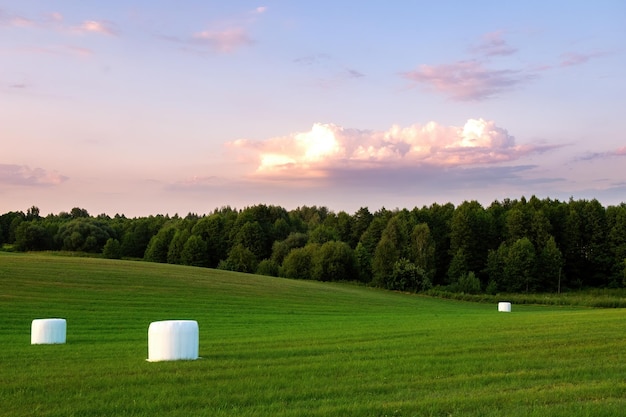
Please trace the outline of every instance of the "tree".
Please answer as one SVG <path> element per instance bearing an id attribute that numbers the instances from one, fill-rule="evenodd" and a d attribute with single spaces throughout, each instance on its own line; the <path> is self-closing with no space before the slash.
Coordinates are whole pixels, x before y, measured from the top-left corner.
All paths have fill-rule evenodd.
<path id="1" fill-rule="evenodd" d="M 569 211 L 566 221 L 564 254 L 566 267 L 566 273 L 570 282 L 572 278 L 580 286 L 603 286 L 609 283 L 611 264 L 611 257 L 608 248 L 606 213 L 604 209 L 597 200 L 585 201 L 586 200 L 576 201 L 570 200 L 568 205 Z"/>
<path id="2" fill-rule="evenodd" d="M 292 249 L 304 247 L 308 241 L 308 236 L 304 233 L 297 232 L 293 232 L 288 235 L 286 239 L 279 241 L 274 242 L 272 249 L 271 259 L 278 264 L 282 264 L 283 260 Z"/>
<path id="3" fill-rule="evenodd" d="M 481 289 L 481 283 L 479 279 L 475 275 L 472 271 L 468 272 L 469 273 L 464 274 L 459 278 L 458 283 L 458 291 L 469 294 L 476 294 L 480 293 Z"/>
<path id="4" fill-rule="evenodd" d="M 498 287 L 502 287 L 506 281 L 505 271 L 506 261 L 509 249 L 507 242 L 503 242 L 498 248 L 497 250 L 490 250 L 488 254 L 487 267 L 488 284 L 487 289 L 490 291 L 487 293 L 495 293 Z"/>
<path id="5" fill-rule="evenodd" d="M 20 223 L 25 220 L 25 215 L 21 212 L 9 212 L 0 216 L 0 231 L 3 231 L 0 234 L 0 243 L 8 243 L 10 244 L 15 242 L 15 232 Z"/>
<path id="6" fill-rule="evenodd" d="M 429 207 L 421 210 L 424 221 L 429 225 L 430 232 L 435 248 L 435 276 L 433 279 L 433 284 L 443 284 L 447 282 L 447 277 L 448 267 L 452 258 L 453 254 L 450 250 L 450 235 L 451 231 L 450 226 L 455 209 L 454 204 L 448 203 L 444 205 L 433 204 Z"/>
<path id="7" fill-rule="evenodd" d="M 118 240 L 113 238 L 109 238 L 106 242 L 103 248 L 103 256 L 108 259 L 121 259 L 121 245 Z"/>
<path id="8" fill-rule="evenodd" d="M 547 217 L 542 210 L 538 210 L 533 212 L 531 216 L 531 222 L 529 234 L 529 238 L 538 252 L 542 251 L 545 246 L 550 238 L 554 238 L 551 234 L 551 225 Z"/>
<path id="9" fill-rule="evenodd" d="M 257 259 L 269 258 L 271 254 L 271 250 L 267 252 L 266 247 L 267 236 L 265 236 L 264 231 L 259 222 L 254 221 L 252 222 L 247 222 L 240 227 L 235 237 L 234 242 L 235 246 L 239 244 L 248 249 L 254 254 Z"/>
<path id="10" fill-rule="evenodd" d="M 186 265 L 203 267 L 207 266 L 208 261 L 207 256 L 207 245 L 201 237 L 196 235 L 190 235 L 183 247 L 180 258 L 182 264 Z"/>
<path id="11" fill-rule="evenodd" d="M 423 223 L 415 225 L 411 234 L 409 260 L 415 264 L 415 266 L 422 270 L 425 277 L 432 282 L 435 275 L 435 244 L 431 237 L 428 225 L 429 224 Z"/>
<path id="12" fill-rule="evenodd" d="M 311 274 L 312 279 L 323 281 L 337 281 L 356 280 L 358 276 L 356 268 L 355 259 L 353 251 L 347 243 L 335 241 L 328 241 L 322 245 L 316 252 L 313 260 Z"/>
<path id="13" fill-rule="evenodd" d="M 472 270 L 479 275 L 484 269 L 486 265 L 488 250 L 493 248 L 489 246 L 493 240 L 490 235 L 492 227 L 488 214 L 477 201 L 462 203 L 455 211 L 451 220 L 450 241 L 450 252 L 452 256 L 458 256 L 460 250 L 462 250 L 465 262 L 464 274 Z"/>
<path id="14" fill-rule="evenodd" d="M 389 287 L 388 281 L 391 277 L 395 262 L 399 259 L 397 247 L 389 236 L 383 236 L 377 246 L 372 260 L 373 284 L 378 287 L 387 288 Z"/>
<path id="15" fill-rule="evenodd" d="M 371 282 L 373 277 L 372 266 L 372 257 L 363 244 L 359 242 L 356 247 L 354 251 L 355 258 L 358 276 L 359 281 L 366 283 Z"/>
<path id="16" fill-rule="evenodd" d="M 74 207 L 73 209 L 72 207 L 70 214 L 73 219 L 84 218 L 89 218 L 90 216 L 87 210 L 82 208 Z"/>
<path id="17" fill-rule="evenodd" d="M 29 222 L 25 221 L 20 223 L 15 233 L 16 236 L 15 241 L 15 248 L 20 251 L 33 251 L 47 249 L 47 247 L 52 240 L 52 237 L 47 234 L 45 228 L 38 222 Z"/>
<path id="18" fill-rule="evenodd" d="M 218 268 L 221 269 L 236 271 L 246 273 L 254 273 L 256 270 L 259 262 L 254 254 L 250 249 L 246 248 L 243 244 L 239 243 L 232 247 L 227 258 L 219 263 Z"/>
<path id="19" fill-rule="evenodd" d="M 339 234 L 336 229 L 333 228 L 324 224 L 320 224 L 311 231 L 309 235 L 309 242 L 312 243 L 323 244 L 330 241 L 335 241 L 339 240 Z"/>
<path id="20" fill-rule="evenodd" d="M 552 290 L 556 289 L 559 293 L 561 288 L 563 260 L 563 256 L 557 245 L 553 236 L 550 236 L 539 254 L 537 262 L 537 271 L 542 275 L 536 279 L 538 279 L 540 287 L 546 290 Z"/>
<path id="21" fill-rule="evenodd" d="M 149 216 L 151 217 L 135 219 L 128 222 L 127 227 L 123 232 L 120 240 L 122 247 L 122 252 L 124 256 L 134 258 L 143 258 L 145 254 L 148 245 L 151 239 L 159 230 L 167 220 L 162 216 Z"/>
<path id="22" fill-rule="evenodd" d="M 361 237 L 369 227 L 373 219 L 373 216 L 366 207 L 361 207 L 352 217 L 352 235 L 349 242 L 353 248 L 361 241 Z"/>
<path id="23" fill-rule="evenodd" d="M 101 253 L 104 245 L 109 238 L 114 237 L 114 233 L 107 222 L 88 217 L 77 217 L 61 225 L 58 230 L 55 239 L 59 244 L 62 250 Z"/>
<path id="24" fill-rule="evenodd" d="M 215 213 L 199 220 L 193 227 L 191 233 L 199 236 L 206 242 L 207 248 L 207 266 L 212 267 L 216 267 L 220 261 L 226 258 L 229 250 L 228 244 L 226 236 L 227 232 L 227 219 L 222 213 Z"/>
<path id="25" fill-rule="evenodd" d="M 186 242 L 190 236 L 190 231 L 185 228 L 183 229 L 179 229 L 175 232 L 174 236 L 171 241 L 168 249 L 167 258 L 167 262 L 171 264 L 180 264 L 182 261 L 182 257 L 181 259 L 183 249 Z"/>
<path id="26" fill-rule="evenodd" d="M 160 229 L 151 239 L 146 249 L 144 256 L 145 260 L 153 262 L 166 263 L 167 261 L 167 256 L 170 244 L 176 232 L 176 228 L 173 226 L 167 226 Z"/>
<path id="27" fill-rule="evenodd" d="M 519 239 L 529 236 L 530 224 L 530 217 L 528 213 L 528 208 L 524 205 L 519 203 L 506 213 L 506 220 L 507 240 L 510 242 L 514 242 Z"/>
<path id="28" fill-rule="evenodd" d="M 513 243 L 509 249 L 507 257 L 505 261 L 505 289 L 510 292 L 518 292 L 523 291 L 527 293 L 535 290 L 537 285 L 535 255 L 535 249 L 532 243 L 528 238 L 524 237 Z"/>
<path id="29" fill-rule="evenodd" d="M 624 263 L 626 256 L 626 203 L 616 206 L 607 207 L 607 227 L 609 231 L 608 235 L 609 253 L 612 259 L 611 280 L 611 285 L 615 286 L 623 279 Z"/>
<path id="30" fill-rule="evenodd" d="M 465 275 L 470 271 L 467 260 L 467 257 L 463 248 L 459 248 L 453 257 L 450 263 L 448 270 L 448 282 L 452 284 L 456 284 L 461 277 Z"/>
<path id="31" fill-rule="evenodd" d="M 28 221 L 36 220 L 40 219 L 40 211 L 38 207 L 34 206 L 33 206 L 27 210 L 26 219 Z"/>
<path id="32" fill-rule="evenodd" d="M 388 287 L 388 281 L 391 277 L 395 262 L 402 258 L 409 258 L 410 227 L 409 214 L 407 211 L 400 211 L 391 217 L 382 233 L 381 238 L 376 248 L 372 259 L 373 283 L 384 288 Z"/>
<path id="33" fill-rule="evenodd" d="M 279 275 L 279 271 L 280 265 L 274 261 L 270 259 L 263 259 L 258 265 L 255 273 L 259 275 L 273 276 L 276 277 Z"/>
<path id="34" fill-rule="evenodd" d="M 385 281 L 385 288 L 392 290 L 405 291 L 417 291 L 420 287 L 421 279 L 424 275 L 424 271 L 406 258 L 402 257 L 394 263 L 391 274 Z"/>
<path id="35" fill-rule="evenodd" d="M 293 249 L 285 258 L 279 272 L 279 276 L 289 278 L 308 279 L 312 279 L 313 275 L 312 274 L 313 260 L 317 251 L 318 251 L 320 246 L 317 244 L 307 244 L 305 247 Z"/>

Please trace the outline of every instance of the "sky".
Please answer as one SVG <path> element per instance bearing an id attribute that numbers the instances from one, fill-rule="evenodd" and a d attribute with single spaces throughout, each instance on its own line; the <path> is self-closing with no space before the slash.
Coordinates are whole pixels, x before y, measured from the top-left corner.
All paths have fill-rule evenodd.
<path id="1" fill-rule="evenodd" d="M 335 212 L 419 207 L 476 200 L 485 206 L 508 198 L 597 199 L 605 206 L 626 202 L 626 2 L 621 0 L 487 1 L 218 1 L 206 0 L 0 1 L 0 213 L 38 207 L 42 216 L 83 208 L 90 213 L 129 216 L 207 214 L 220 207 L 243 208 L 257 204 L 278 205 L 289 210 L 304 206 L 324 206 Z"/>

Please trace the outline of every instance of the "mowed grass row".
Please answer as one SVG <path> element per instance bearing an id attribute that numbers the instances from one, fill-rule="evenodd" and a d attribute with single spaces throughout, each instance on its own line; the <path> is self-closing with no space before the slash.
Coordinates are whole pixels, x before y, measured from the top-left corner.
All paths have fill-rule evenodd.
<path id="1" fill-rule="evenodd" d="M 495 305 L 444 300 L 347 285 L 281 279 L 181 266 L 30 254 L 0 254 L 0 416 L 454 416 L 618 416 L 626 409 L 626 311 L 619 309 L 593 309 L 513 305 L 513 313 L 498 313 Z M 200 329 L 200 360 L 147 363 L 147 331 L 149 322 L 170 319 L 197 319 Z M 30 326 L 33 318 L 61 317 L 67 320 L 67 344 L 30 346 Z"/>

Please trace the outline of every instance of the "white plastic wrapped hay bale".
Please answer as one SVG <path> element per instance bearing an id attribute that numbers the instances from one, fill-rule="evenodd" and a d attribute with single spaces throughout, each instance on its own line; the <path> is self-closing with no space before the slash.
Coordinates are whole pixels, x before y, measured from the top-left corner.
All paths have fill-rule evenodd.
<path id="1" fill-rule="evenodd" d="M 499 302 L 498 305 L 498 311 L 501 312 L 511 312 L 511 303 L 509 302 Z"/>
<path id="2" fill-rule="evenodd" d="M 66 333 L 67 325 L 65 319 L 57 318 L 49 318 L 47 319 L 36 319 L 32 321 L 31 330 L 31 344 L 62 344 L 66 343 Z"/>
<path id="3" fill-rule="evenodd" d="M 152 362 L 161 361 L 184 360 L 193 360 L 198 359 L 199 341 L 199 332 L 198 323 L 193 320 L 168 320 L 153 322 L 149 325 L 148 334 L 148 361 Z"/>

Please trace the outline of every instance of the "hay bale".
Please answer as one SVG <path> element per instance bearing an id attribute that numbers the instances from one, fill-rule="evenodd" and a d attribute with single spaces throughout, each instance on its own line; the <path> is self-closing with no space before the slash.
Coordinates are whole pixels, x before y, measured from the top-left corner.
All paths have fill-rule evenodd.
<path id="1" fill-rule="evenodd" d="M 153 322 L 149 325 L 148 334 L 148 361 L 152 362 L 161 361 L 184 360 L 193 360 L 198 359 L 199 341 L 199 332 L 198 323 L 193 320 L 168 320 Z"/>
<path id="2" fill-rule="evenodd" d="M 498 311 L 501 312 L 511 312 L 511 303 L 509 302 L 499 302 L 498 305 Z"/>
<path id="3" fill-rule="evenodd" d="M 57 318 L 49 318 L 47 319 L 36 319 L 32 321 L 31 330 L 31 344 L 62 344 L 66 343 L 66 329 L 67 327 L 65 319 Z"/>

